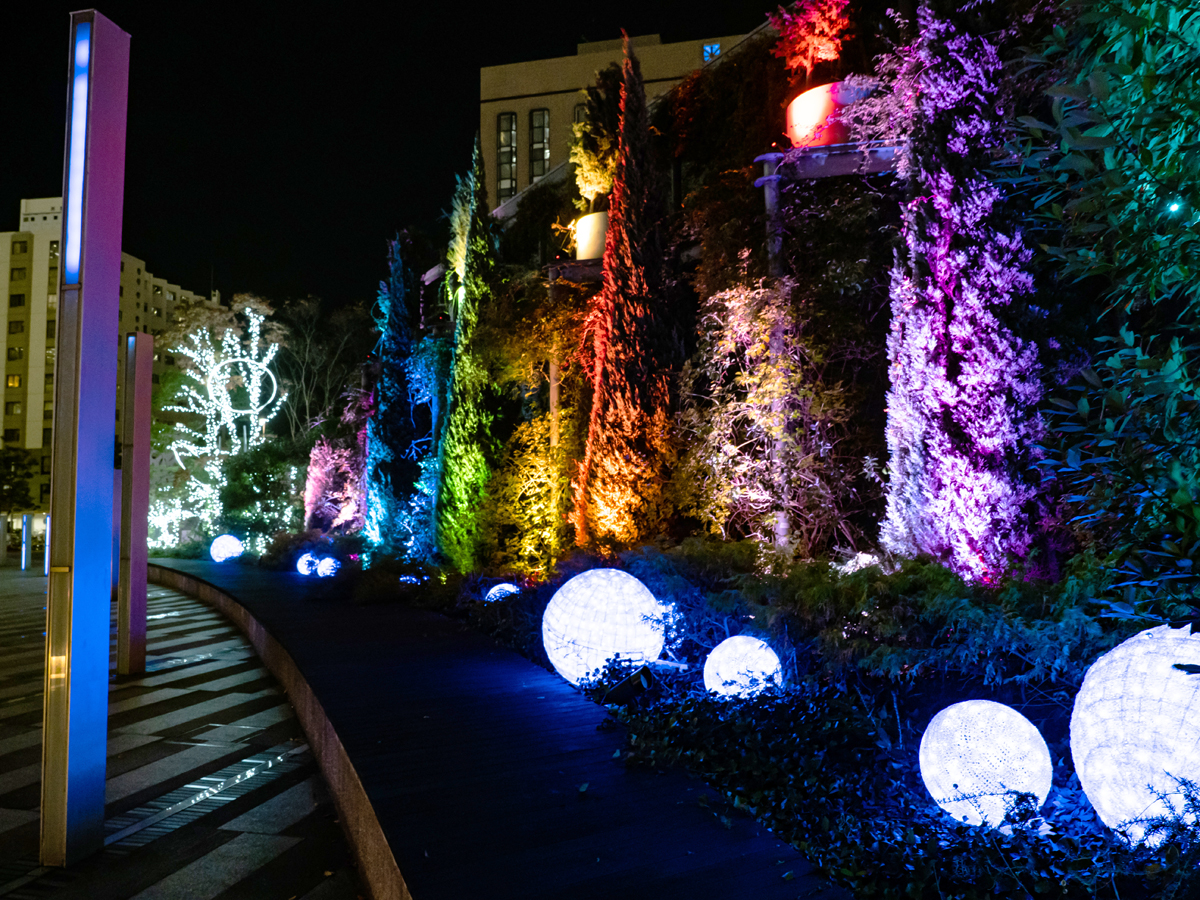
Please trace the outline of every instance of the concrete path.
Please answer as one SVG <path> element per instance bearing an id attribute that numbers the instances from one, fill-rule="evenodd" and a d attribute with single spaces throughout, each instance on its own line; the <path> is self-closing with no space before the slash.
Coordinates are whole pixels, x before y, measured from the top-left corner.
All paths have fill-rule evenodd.
<path id="1" fill-rule="evenodd" d="M 462 898 L 708 900 L 846 897 L 814 874 L 799 854 L 748 818 L 735 818 L 727 829 L 714 816 L 715 794 L 684 774 L 627 770 L 618 759 L 623 737 L 604 727 L 605 712 L 558 677 L 447 617 L 394 604 L 354 605 L 326 595 L 325 585 L 289 572 L 277 573 L 231 563 L 153 560 L 206 581 L 237 600 L 289 654 L 320 703 L 356 771 L 412 897 L 421 900 Z"/>
<path id="2" fill-rule="evenodd" d="M 207 900 L 243 898 L 258 900 L 351 900 L 363 894 L 325 785 L 287 698 L 234 626 L 209 607 L 173 591 L 151 587 L 148 605 L 149 674 L 140 678 L 112 678 L 110 688 L 106 823 L 108 846 L 91 858 L 67 869 L 43 869 L 37 864 L 46 578 L 10 567 L 0 569 L 0 897 L 4 900 Z"/>

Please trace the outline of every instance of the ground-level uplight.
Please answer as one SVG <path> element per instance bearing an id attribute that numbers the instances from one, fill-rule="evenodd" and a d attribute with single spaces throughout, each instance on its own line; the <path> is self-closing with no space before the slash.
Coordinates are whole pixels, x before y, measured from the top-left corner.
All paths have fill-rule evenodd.
<path id="1" fill-rule="evenodd" d="M 1138 633 L 1099 658 L 1089 669 L 1074 704 L 1070 725 L 1071 751 L 1081 786 L 1102 821 L 1132 843 L 1158 844 L 1162 836 L 1147 833 L 1148 821 L 1156 817 L 1195 817 L 1186 810 L 1187 797 L 1181 780 L 1200 781 L 1200 653 L 1200 635 L 1193 635 L 1187 625 L 1177 629 L 1164 625 Z"/>
<path id="2" fill-rule="evenodd" d="M 543 616 L 542 633 L 546 653 L 557 672 L 576 686 L 586 677 L 615 657 L 641 662 L 655 660 L 662 651 L 664 643 L 664 627 L 662 619 L 667 610 L 637 578 L 621 570 L 602 568 L 587 571 L 568 580 L 553 596 Z"/>
<path id="3" fill-rule="evenodd" d="M 777 686 L 781 683 L 782 671 L 780 661 L 776 653 L 762 640 L 748 635 L 737 635 L 726 639 L 717 645 L 706 659 L 703 672 L 705 688 L 720 695 L 746 697 L 759 693 L 769 684 Z"/>
<path id="4" fill-rule="evenodd" d="M 1038 729 L 1025 716 L 1008 706 L 988 700 L 970 700 L 951 705 L 934 716 L 922 738 L 919 750 L 919 764 L 923 782 L 937 804 L 956 819 L 975 825 L 998 826 L 1002 824 L 1018 793 L 1033 794 L 1039 809 L 1048 796 L 1052 780 L 1052 764 L 1048 748 Z"/>
<path id="5" fill-rule="evenodd" d="M 520 588 L 514 584 L 508 583 L 501 583 L 493 586 L 487 593 L 484 598 L 484 602 L 491 603 L 505 598 L 512 595 L 520 593 Z"/>
<path id="6" fill-rule="evenodd" d="M 238 557 L 243 553 L 244 549 L 242 542 L 235 536 L 227 534 L 223 534 L 214 539 L 210 546 L 210 557 L 217 562 L 221 562 Z"/>

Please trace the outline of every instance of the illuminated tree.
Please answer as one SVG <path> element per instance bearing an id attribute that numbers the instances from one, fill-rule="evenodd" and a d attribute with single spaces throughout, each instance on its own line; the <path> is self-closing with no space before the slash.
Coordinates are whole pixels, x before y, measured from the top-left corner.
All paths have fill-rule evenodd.
<path id="1" fill-rule="evenodd" d="M 850 0 L 799 0 L 790 11 L 780 6 L 778 14 L 767 13 L 771 25 L 780 33 L 774 52 L 777 57 L 784 59 L 790 71 L 804 71 L 806 88 L 814 68 L 818 62 L 838 60 L 851 21 L 847 13 Z"/>
<path id="2" fill-rule="evenodd" d="M 771 283 L 744 284 L 711 296 L 702 309 L 700 346 L 683 373 L 680 423 L 686 445 L 677 479 L 687 511 L 725 539 L 750 538 L 805 557 L 824 550 L 835 537 L 852 546 L 859 540 L 850 520 L 861 504 L 856 483 L 863 471 L 863 459 L 847 450 L 853 410 L 848 390 L 832 378 L 837 360 L 815 335 L 820 331 L 812 305 L 805 303 L 790 278 Z"/>
<path id="3" fill-rule="evenodd" d="M 369 420 L 373 412 L 373 394 L 355 390 L 343 413 L 341 423 L 354 431 L 351 439 L 320 436 L 310 451 L 304 498 L 304 528 L 348 534 L 360 531 L 364 527 L 367 504 L 366 467 Z"/>
<path id="4" fill-rule="evenodd" d="M 627 42 L 622 69 L 618 154 L 609 206 L 609 222 L 603 259 L 604 277 L 602 289 L 590 299 L 584 327 L 586 375 L 591 392 L 585 453 L 575 477 L 572 518 L 578 545 L 596 541 L 630 544 L 652 532 L 663 518 L 663 487 L 672 451 L 668 413 L 668 381 L 658 359 L 662 325 L 656 281 L 660 262 L 653 218 L 659 208 L 648 141 L 649 129 L 640 67 Z"/>
<path id="5" fill-rule="evenodd" d="M 1028 510 L 1035 491 L 1027 480 L 1033 445 L 1041 433 L 1036 408 L 1041 396 L 1036 346 L 1018 337 L 1003 321 L 1004 309 L 1031 293 L 1030 251 L 1004 212 L 1001 188 L 984 175 L 992 151 L 1003 139 L 997 84 L 1002 68 L 995 48 L 986 39 L 963 34 L 922 7 L 917 41 L 906 50 L 892 97 L 900 98 L 908 139 L 906 172 L 910 195 L 903 211 L 904 248 L 892 277 L 892 323 L 888 343 L 891 385 L 888 396 L 889 486 L 881 542 L 895 553 L 932 555 L 963 576 L 990 579 L 1028 551 L 1032 538 Z"/>
<path id="6" fill-rule="evenodd" d="M 596 84 L 585 89 L 585 115 L 583 121 L 572 124 L 573 138 L 568 158 L 575 166 L 576 183 L 587 210 L 594 210 L 596 198 L 611 192 L 618 147 L 617 133 L 619 126 L 619 99 L 622 81 L 622 69 L 614 63 L 597 72 Z"/>
<path id="7" fill-rule="evenodd" d="M 271 308 L 247 294 L 233 298 L 241 319 L 232 311 L 198 307 L 188 313 L 182 328 L 167 334 L 164 343 L 180 357 L 184 376 L 174 403 L 163 408 L 167 411 L 185 414 L 187 418 L 175 425 L 167 450 L 181 469 L 188 471 L 182 497 L 162 495 L 151 499 L 152 546 L 168 546 L 181 521 L 196 517 L 204 531 L 212 528 L 221 513 L 220 492 L 224 483 L 223 462 L 228 457 L 264 444 L 267 425 L 279 411 L 288 395 L 280 391 L 270 367 L 280 344 L 263 336 L 263 324 Z M 198 419 L 203 423 L 198 427 L 191 423 Z"/>
<path id="8" fill-rule="evenodd" d="M 366 401 L 373 410 L 367 421 L 363 448 L 366 489 L 366 507 L 362 532 L 369 545 L 375 549 L 395 550 L 404 545 L 404 522 L 417 471 L 414 455 L 414 430 L 409 399 L 407 361 L 413 348 L 408 306 L 409 274 L 404 264 L 402 242 L 398 237 L 388 242 L 389 278 L 380 284 L 373 313 L 379 337 L 375 350 L 376 379 L 373 396 Z"/>
<path id="9" fill-rule="evenodd" d="M 470 173 L 459 179 L 451 216 L 451 241 L 448 249 L 445 287 L 455 330 L 451 357 L 449 406 L 440 443 L 441 475 L 437 504 L 437 541 L 440 552 L 461 572 L 471 571 L 476 566 L 480 539 L 480 514 L 491 473 L 490 459 L 496 454 L 490 428 L 492 417 L 483 403 L 491 384 L 476 339 L 480 305 L 487 300 L 496 265 L 496 242 L 487 202 L 483 163 L 477 134 Z"/>
<path id="10" fill-rule="evenodd" d="M 3 528 L 0 528 L 0 559 L 7 558 L 7 534 L 9 522 L 14 511 L 32 509 L 34 502 L 30 487 L 30 480 L 35 473 L 36 457 L 32 452 L 16 447 L 3 446 L 0 450 L 0 510 L 3 510 Z"/>

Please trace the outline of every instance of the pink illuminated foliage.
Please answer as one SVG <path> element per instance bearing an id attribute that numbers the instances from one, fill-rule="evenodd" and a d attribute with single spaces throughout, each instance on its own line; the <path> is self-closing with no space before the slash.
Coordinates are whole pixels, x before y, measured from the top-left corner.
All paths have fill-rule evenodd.
<path id="1" fill-rule="evenodd" d="M 359 532 L 363 527 L 366 504 L 367 421 L 373 409 L 374 403 L 372 394 L 363 394 L 347 405 L 341 424 L 356 429 L 353 439 L 332 439 L 322 435 L 311 449 L 305 489 L 305 528 L 344 534 Z"/>
<path id="2" fill-rule="evenodd" d="M 910 192 L 903 219 L 904 246 L 892 275 L 892 324 L 888 342 L 890 373 L 887 432 L 890 478 L 881 542 L 894 553 L 931 555 L 965 577 L 988 581 L 1028 554 L 1033 538 L 1030 515 L 1035 493 L 1027 474 L 1041 427 L 1036 408 L 1042 395 L 1036 348 L 1005 326 L 1003 309 L 1032 293 L 1029 248 L 1003 212 L 1002 189 L 984 175 L 992 151 L 1002 143 L 1003 112 L 997 98 L 1001 64 L 995 48 L 983 38 L 963 34 L 922 8 L 917 42 L 904 50 L 892 94 L 909 140 L 904 168 Z"/>

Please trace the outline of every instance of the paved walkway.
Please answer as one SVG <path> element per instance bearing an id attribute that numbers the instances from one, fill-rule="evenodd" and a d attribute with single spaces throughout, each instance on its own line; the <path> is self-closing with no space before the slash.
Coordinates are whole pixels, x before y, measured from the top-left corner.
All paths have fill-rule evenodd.
<path id="1" fill-rule="evenodd" d="M 719 824 L 709 806 L 715 794 L 680 772 L 658 773 L 626 769 L 618 759 L 623 737 L 600 727 L 606 714 L 559 678 L 449 618 L 396 604 L 354 605 L 326 595 L 328 585 L 290 573 L 276 573 L 230 563 L 153 560 L 204 579 L 239 601 L 289 653 L 319 700 L 359 776 L 409 890 L 416 900 L 521 898 L 705 900 L 845 897 L 813 874 L 801 856 L 748 818 L 734 818 L 730 828 Z"/>
<path id="2" fill-rule="evenodd" d="M 42 869 L 37 863 L 46 578 L 9 567 L 0 569 L 0 896 L 7 900 L 218 900 L 352 900 L 362 894 L 347 846 L 315 762 L 289 703 L 241 634 L 215 611 L 174 591 L 151 586 L 148 603 L 149 674 L 140 678 L 112 678 L 110 689 L 106 822 L 108 841 L 103 851 L 69 869 Z"/>

